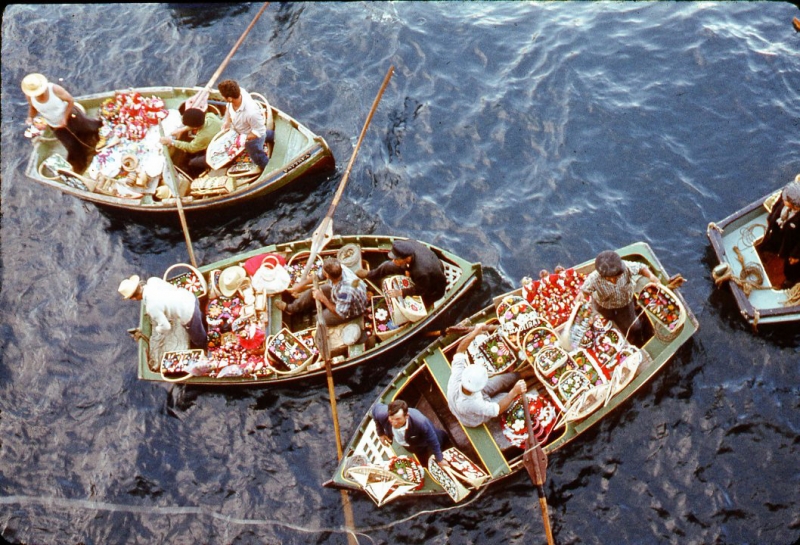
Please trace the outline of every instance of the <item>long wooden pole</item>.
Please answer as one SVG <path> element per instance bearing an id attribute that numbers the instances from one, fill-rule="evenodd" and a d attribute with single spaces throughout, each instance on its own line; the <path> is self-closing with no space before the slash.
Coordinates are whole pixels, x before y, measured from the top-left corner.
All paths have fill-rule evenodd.
<path id="1" fill-rule="evenodd" d="M 315 298 L 317 314 L 318 339 L 320 344 L 319 349 L 325 365 L 328 388 L 334 428 L 334 432 L 337 450 L 337 459 L 340 461 L 343 455 L 343 451 L 339 425 L 338 416 L 332 370 L 327 325 L 323 318 L 323 311 L 321 302 Z M 314 290 L 319 290 L 319 285 L 316 273 L 313 277 L 313 286 Z"/>
<path id="2" fill-rule="evenodd" d="M 524 408 L 526 424 L 528 435 L 527 444 L 527 448 L 523 455 L 523 464 L 528 472 L 533 484 L 536 486 L 548 545 L 554 545 L 554 540 L 550 524 L 546 497 L 543 486 L 546 480 L 547 456 L 538 440 L 536 439 L 533 428 L 529 404 L 526 394 L 522 394 L 520 401 Z"/>
<path id="3" fill-rule="evenodd" d="M 175 171 L 170 158 L 169 150 L 166 145 L 162 145 L 162 152 L 166 166 L 162 170 L 165 180 L 176 200 L 176 204 L 191 264 L 196 269 L 197 265 L 194 254 L 192 244 L 184 211 L 182 205 L 182 196 L 180 195 L 179 188 L 174 175 Z M 161 138 L 165 136 L 162 124 L 159 121 L 159 130 Z"/>
<path id="4" fill-rule="evenodd" d="M 300 278 L 305 279 L 314 263 L 318 254 L 327 244 L 333 237 L 332 217 L 342 195 L 354 162 L 369 125 L 384 92 L 393 74 L 394 67 L 390 66 L 379 90 L 374 100 L 362 129 L 358 140 L 333 199 L 325 216 L 320 224 L 314 232 L 312 238 L 309 259 Z"/>

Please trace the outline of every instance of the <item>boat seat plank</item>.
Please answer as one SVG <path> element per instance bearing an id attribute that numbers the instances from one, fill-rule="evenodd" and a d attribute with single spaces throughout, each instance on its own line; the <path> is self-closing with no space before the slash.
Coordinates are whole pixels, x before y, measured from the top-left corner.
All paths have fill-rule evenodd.
<path id="1" fill-rule="evenodd" d="M 491 433 L 485 425 L 473 428 L 468 427 L 458 424 L 478 453 L 485 468 L 494 476 L 506 474 L 510 471 L 508 464 L 502 452 L 493 438 Z M 443 352 L 439 349 L 429 354 L 425 358 L 426 363 L 437 384 L 446 397 L 447 384 L 451 375 L 451 366 Z"/>

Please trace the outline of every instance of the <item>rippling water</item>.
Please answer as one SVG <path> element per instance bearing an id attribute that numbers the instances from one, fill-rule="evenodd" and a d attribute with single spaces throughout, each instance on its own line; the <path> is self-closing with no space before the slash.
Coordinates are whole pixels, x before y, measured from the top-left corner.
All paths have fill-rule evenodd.
<path id="1" fill-rule="evenodd" d="M 325 212 L 388 65 L 397 68 L 359 153 L 335 219 L 337 232 L 403 235 L 434 243 L 485 265 L 485 286 L 463 303 L 466 316 L 539 269 L 582 262 L 601 250 L 643 240 L 651 244 L 667 269 L 690 280 L 682 289 L 702 328 L 651 384 L 589 434 L 551 456 L 546 491 L 558 544 L 792 544 L 800 540 L 800 401 L 797 326 L 761 327 L 757 335 L 740 319 L 728 289 L 715 289 L 708 270 L 715 263 L 704 228 L 788 181 L 799 171 L 800 37 L 790 25 L 798 10 L 789 3 L 272 3 L 224 72 L 327 138 L 340 166 L 329 179 L 281 192 L 260 207 L 190 219 L 195 255 L 202 264 L 269 243 L 309 236 Z M 27 72 L 41 71 L 78 96 L 127 86 L 205 84 L 258 10 L 258 5 L 224 4 L 211 8 L 140 5 L 13 5 L 4 12 L 2 32 L 2 362 L 0 366 L 0 536 L 13 543 L 346 543 L 340 494 L 320 486 L 335 470 L 335 450 L 325 383 L 271 389 L 198 390 L 137 381 L 135 346 L 125 332 L 138 321 L 137 305 L 121 302 L 115 290 L 121 277 L 134 273 L 161 276 L 168 265 L 188 258 L 178 222 L 144 220 L 105 210 L 34 183 L 23 176 L 30 144 L 22 137 L 26 106 L 18 83 Z M 434 500 L 376 508 L 365 496 L 351 496 L 360 543 L 544 543 L 536 492 L 520 473 L 460 507 Z M 340 422 L 346 441 L 376 396 L 425 339 L 398 357 L 336 379 Z"/>

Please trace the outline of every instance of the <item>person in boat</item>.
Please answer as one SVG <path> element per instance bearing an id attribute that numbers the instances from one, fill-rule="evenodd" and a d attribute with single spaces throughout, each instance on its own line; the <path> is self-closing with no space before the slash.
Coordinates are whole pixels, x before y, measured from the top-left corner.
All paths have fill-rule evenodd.
<path id="1" fill-rule="evenodd" d="M 800 213 L 800 174 L 794 180 L 786 185 L 781 193 L 781 198 L 774 205 L 768 217 L 766 232 L 758 247 L 759 250 L 775 253 L 782 259 L 785 279 L 781 286 L 782 289 L 789 289 L 800 281 Z"/>
<path id="2" fill-rule="evenodd" d="M 388 255 L 389 259 L 371 271 L 361 270 L 357 272 L 358 276 L 377 283 L 384 277 L 392 275 L 406 275 L 413 281 L 413 286 L 399 290 L 390 290 L 384 295 L 391 297 L 420 296 L 428 309 L 445 294 L 447 282 L 442 262 L 431 249 L 419 242 L 412 240 L 395 240 Z"/>
<path id="3" fill-rule="evenodd" d="M 595 270 L 589 274 L 580 289 L 574 305 L 579 305 L 585 300 L 591 299 L 594 309 L 605 318 L 613 322 L 625 334 L 628 341 L 640 347 L 644 344 L 642 318 L 636 315 L 634 275 L 643 275 L 653 282 L 660 285 L 660 281 L 645 264 L 624 260 L 614 251 L 607 250 L 599 253 L 595 260 Z"/>
<path id="4" fill-rule="evenodd" d="M 447 387 L 447 400 L 451 412 L 465 427 L 476 427 L 486 423 L 508 409 L 515 399 L 527 391 L 526 382 L 518 372 L 509 372 L 489 377 L 486 368 L 480 364 L 470 364 L 466 353 L 469 345 L 479 334 L 491 330 L 488 325 L 482 324 L 463 337 L 456 348 L 456 352 L 452 359 L 451 372 Z"/>
<path id="5" fill-rule="evenodd" d="M 167 335 L 172 328 L 172 322 L 178 322 L 188 331 L 191 343 L 198 348 L 205 348 L 207 343 L 206 329 L 203 323 L 203 317 L 197 297 L 188 291 L 156 277 L 152 277 L 145 282 L 140 280 L 140 276 L 134 275 L 121 281 L 118 290 L 122 297 L 129 300 L 142 300 L 146 313 L 154 324 L 154 334 Z"/>
<path id="6" fill-rule="evenodd" d="M 396 399 L 388 404 L 376 403 L 370 413 L 376 425 L 381 442 L 390 447 L 395 441 L 415 455 L 425 464 L 432 454 L 441 466 L 450 466 L 442 457 L 442 450 L 449 440 L 446 432 L 435 427 L 431 421 L 417 409 L 409 407 L 404 400 Z"/>
<path id="7" fill-rule="evenodd" d="M 280 310 L 288 314 L 302 313 L 315 307 L 315 300 L 319 300 L 322 305 L 322 319 L 327 326 L 335 326 L 354 319 L 364 314 L 367 300 L 366 285 L 347 267 L 343 267 L 336 258 L 326 258 L 319 273 L 319 279 L 328 281 L 317 289 L 313 288 L 309 290 L 304 289 L 312 282 L 310 275 L 293 286 L 288 291 L 295 299 L 291 304 L 281 300 L 276 301 L 275 306 Z"/>
<path id="8" fill-rule="evenodd" d="M 86 116 L 81 109 L 76 106 L 72 95 L 61 86 L 50 82 L 42 74 L 32 73 L 23 78 L 21 86 L 29 105 L 27 124 L 31 125 L 34 116 L 38 113 L 52 129 L 55 136 L 67 150 L 67 160 L 75 173 L 81 174 L 86 170 L 99 140 L 99 131 L 103 122 L 99 119 L 92 119 Z"/>
<path id="9" fill-rule="evenodd" d="M 197 108 L 189 108 L 184 111 L 182 116 L 183 128 L 179 129 L 169 137 L 160 138 L 161 143 L 172 148 L 171 155 L 176 166 L 182 169 L 193 178 L 197 177 L 208 168 L 205 158 L 206 149 L 213 138 L 221 130 L 222 122 L 219 116 L 212 112 L 204 112 Z"/>
<path id="10" fill-rule="evenodd" d="M 274 130 L 267 130 L 264 114 L 261 109 L 245 89 L 240 87 L 237 82 L 230 80 L 223 80 L 218 87 L 220 93 L 228 104 L 223 118 L 222 131 L 225 131 L 232 127 L 237 134 L 246 135 L 245 150 L 253 163 L 263 170 L 267 165 L 269 158 L 263 149 L 266 141 L 274 141 Z"/>

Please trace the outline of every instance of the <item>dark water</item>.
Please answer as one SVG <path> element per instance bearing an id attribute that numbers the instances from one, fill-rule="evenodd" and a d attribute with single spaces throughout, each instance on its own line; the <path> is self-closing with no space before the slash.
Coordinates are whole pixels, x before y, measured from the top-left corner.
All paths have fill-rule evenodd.
<path id="1" fill-rule="evenodd" d="M 335 218 L 337 232 L 394 234 L 426 240 L 485 265 L 485 286 L 463 304 L 467 315 L 543 268 L 579 263 L 601 250 L 643 240 L 651 244 L 669 272 L 690 279 L 682 290 L 702 327 L 656 380 L 592 432 L 551 457 L 546 492 L 558 544 L 791 544 L 800 541 L 800 398 L 798 325 L 761 327 L 757 335 L 740 319 L 728 289 L 715 289 L 709 273 L 714 262 L 705 227 L 780 186 L 800 171 L 800 36 L 790 24 L 799 9 L 789 3 L 398 3 L 272 3 L 223 74 L 255 90 L 326 138 L 340 165 L 321 185 L 306 184 L 229 215 L 190 218 L 195 254 L 201 264 L 269 243 L 309 236 L 326 211 L 383 76 L 391 63 L 397 68 L 362 147 Z M 345 543 L 340 493 L 319 486 L 332 475 L 336 455 L 325 383 L 259 390 L 192 390 L 136 380 L 135 347 L 125 331 L 137 323 L 138 306 L 120 301 L 115 288 L 127 274 L 156 275 L 188 257 L 179 226 L 109 212 L 31 182 L 23 174 L 30 144 L 22 137 L 26 106 L 18 83 L 27 72 L 40 71 L 78 95 L 131 86 L 206 84 L 259 7 L 230 4 L 199 10 L 148 5 L 13 5 L 4 12 L 2 32 L 2 362 L 0 366 L 0 535 L 10 542 L 32 544 Z M 526 474 L 518 474 L 460 507 L 443 500 L 375 507 L 365 496 L 351 496 L 361 543 L 545 543 L 536 495 Z M 396 358 L 336 379 L 339 415 L 346 440 L 390 377 L 427 341 L 421 340 Z"/>

